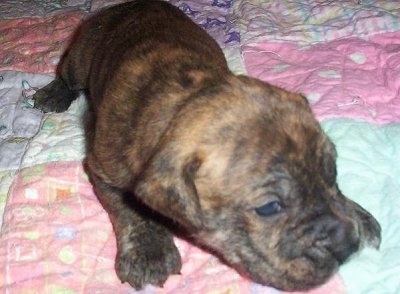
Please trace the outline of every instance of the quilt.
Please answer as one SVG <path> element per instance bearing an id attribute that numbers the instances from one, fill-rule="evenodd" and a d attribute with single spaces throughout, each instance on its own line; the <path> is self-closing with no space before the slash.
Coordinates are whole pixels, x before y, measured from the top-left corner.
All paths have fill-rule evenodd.
<path id="1" fill-rule="evenodd" d="M 9 294 L 30 293 L 68 294 L 83 293 L 192 293 L 223 294 L 255 293 L 278 294 L 284 292 L 257 284 L 243 277 L 211 255 L 179 238 L 174 239 L 184 261 L 181 275 L 170 276 L 163 288 L 149 286 L 139 292 L 119 282 L 114 270 L 116 247 L 111 225 L 107 215 L 98 202 L 82 166 L 84 155 L 84 139 L 82 119 L 86 106 L 84 97 L 78 98 L 66 112 L 44 114 L 33 108 L 32 94 L 54 78 L 55 69 L 72 33 L 82 20 L 99 9 L 124 0 L 2 0 L 0 6 L 0 292 Z M 294 0 L 170 0 L 217 40 L 227 58 L 231 70 L 238 74 L 247 74 L 288 90 L 304 94 L 325 131 L 335 144 L 338 152 L 338 182 L 343 193 L 373 214 L 382 225 L 382 243 L 379 250 L 366 248 L 354 256 L 324 285 L 309 292 L 317 294 L 381 294 L 400 293 L 400 2 L 396 0 L 341 0 L 335 1 L 313 0 L 298 1 Z"/>

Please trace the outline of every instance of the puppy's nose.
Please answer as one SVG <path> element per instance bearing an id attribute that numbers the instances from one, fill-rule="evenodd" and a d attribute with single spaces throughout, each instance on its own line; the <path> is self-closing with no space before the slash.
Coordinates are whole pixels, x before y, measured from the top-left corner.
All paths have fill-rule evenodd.
<path id="1" fill-rule="evenodd" d="M 343 263 L 349 256 L 358 250 L 360 241 L 356 234 L 355 227 L 351 223 L 345 222 L 333 217 L 329 216 L 322 216 L 319 220 L 315 221 L 309 231 L 317 247 L 318 246 L 322 246 L 331 252 L 335 258 L 339 263 Z"/>

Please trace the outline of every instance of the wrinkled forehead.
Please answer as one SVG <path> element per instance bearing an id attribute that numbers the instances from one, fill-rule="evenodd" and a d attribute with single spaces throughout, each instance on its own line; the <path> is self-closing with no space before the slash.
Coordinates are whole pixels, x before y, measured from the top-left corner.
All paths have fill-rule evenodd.
<path id="1" fill-rule="evenodd" d="M 227 124 L 219 129 L 220 144 L 228 146 L 222 152 L 231 151 L 230 157 L 233 162 L 242 158 L 250 162 L 271 163 L 275 164 L 280 162 L 283 165 L 300 164 L 305 166 L 309 165 L 313 165 L 324 160 L 324 158 L 336 157 L 335 147 L 321 128 L 319 124 L 311 114 L 306 112 L 302 114 L 288 114 L 282 113 L 281 117 L 272 116 L 267 113 L 259 113 L 248 119 L 242 122 L 235 122 L 231 125 Z"/>
<path id="2" fill-rule="evenodd" d="M 202 153 L 216 165 L 222 165 L 228 169 L 236 169 L 247 170 L 254 166 L 263 165 L 274 159 L 283 158 L 290 162 L 301 161 L 315 164 L 316 159 L 322 157 L 324 153 L 331 153 L 333 149 L 332 145 L 315 118 L 306 99 L 302 96 L 242 76 L 240 79 L 228 84 L 214 88 L 203 93 L 187 106 L 174 131 L 177 135 L 177 142 L 185 151 L 196 150 Z"/>
<path id="3" fill-rule="evenodd" d="M 336 171 L 335 164 L 336 153 L 332 143 L 319 127 L 298 127 L 294 129 L 286 128 L 277 122 L 272 125 L 264 125 L 262 121 L 254 125 L 249 124 L 243 128 L 239 128 L 240 132 L 232 126 L 219 129 L 223 133 L 219 137 L 218 144 L 211 144 L 207 147 L 205 166 L 209 175 L 222 180 L 233 189 L 243 189 L 244 185 L 253 190 L 252 186 L 264 186 L 272 182 L 283 188 L 289 182 L 296 183 L 300 186 L 310 186 L 318 181 L 332 185 L 335 180 Z"/>

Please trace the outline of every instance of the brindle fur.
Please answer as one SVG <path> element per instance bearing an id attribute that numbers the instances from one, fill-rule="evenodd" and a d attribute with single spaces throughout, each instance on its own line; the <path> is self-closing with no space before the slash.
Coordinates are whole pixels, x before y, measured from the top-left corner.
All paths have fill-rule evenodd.
<path id="1" fill-rule="evenodd" d="M 169 229 L 142 211 L 144 205 L 183 226 L 198 243 L 212 249 L 228 263 L 257 282 L 285 290 L 305 290 L 324 283 L 351 254 L 367 243 L 378 248 L 380 241 L 380 227 L 374 218 L 362 208 L 342 195 L 336 183 L 335 148 L 316 121 L 305 98 L 249 77 L 235 75 L 229 71 L 224 57 L 216 42 L 178 9 L 164 2 L 149 0 L 131 2 L 106 9 L 84 22 L 62 60 L 56 80 L 37 93 L 35 106 L 45 111 L 65 111 L 80 90 L 87 90 L 92 116 L 89 129 L 87 157 L 88 171 L 100 201 L 110 216 L 117 237 L 116 271 L 120 279 L 139 289 L 148 283 L 162 285 L 169 275 L 178 273 L 182 264 Z M 274 200 L 280 201 L 281 211 L 265 217 L 258 215 L 254 209 Z M 128 205 L 133 199 L 136 205 Z"/>

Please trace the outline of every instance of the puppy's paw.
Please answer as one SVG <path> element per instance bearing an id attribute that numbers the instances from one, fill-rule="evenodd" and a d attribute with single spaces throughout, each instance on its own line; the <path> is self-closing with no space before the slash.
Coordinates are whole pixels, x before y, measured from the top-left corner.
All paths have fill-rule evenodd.
<path id="1" fill-rule="evenodd" d="M 33 96 L 34 103 L 34 107 L 45 112 L 62 112 L 68 109 L 73 100 L 77 97 L 77 92 L 69 90 L 66 84 L 60 79 L 56 79 L 43 88 L 39 89 Z"/>
<path id="2" fill-rule="evenodd" d="M 122 282 L 127 282 L 133 287 L 138 290 L 143 288 L 145 285 L 150 284 L 158 286 L 162 286 L 167 279 L 172 274 L 179 274 L 181 267 L 181 259 L 178 251 L 171 238 L 170 242 L 146 244 L 131 244 L 124 246 L 120 246 L 117 256 L 115 265 L 117 275 Z"/>

